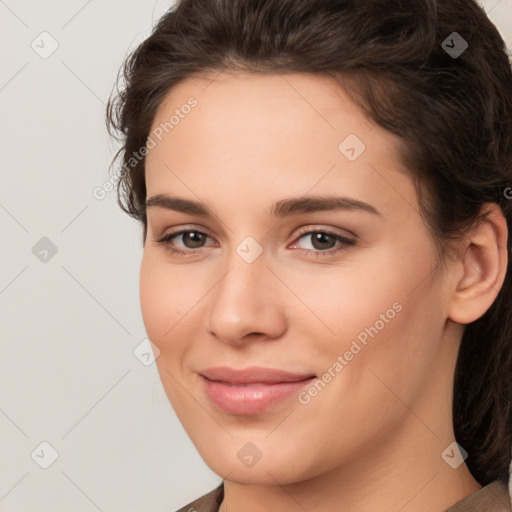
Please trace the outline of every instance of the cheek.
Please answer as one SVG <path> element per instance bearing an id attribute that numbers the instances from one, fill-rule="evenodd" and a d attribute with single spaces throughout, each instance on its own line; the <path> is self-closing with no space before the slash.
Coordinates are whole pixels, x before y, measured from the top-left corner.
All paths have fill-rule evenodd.
<path id="1" fill-rule="evenodd" d="M 325 344 L 324 350 L 330 345 L 336 350 L 342 348 L 343 344 L 377 322 L 379 330 L 395 319 L 406 294 L 403 292 L 407 278 L 402 267 L 392 263 L 393 258 L 376 252 L 362 261 L 360 256 L 347 257 L 338 267 L 318 267 L 314 269 L 280 269 L 284 282 L 289 283 L 296 297 L 289 293 L 289 303 L 297 317 L 293 319 L 302 325 L 301 330 L 315 330 L 318 334 L 320 343 Z M 380 316 L 385 315 L 384 321 Z"/>
<path id="2" fill-rule="evenodd" d="M 142 260 L 140 271 L 139 284 L 140 302 L 142 315 L 147 334 L 152 341 L 160 348 L 160 339 L 162 334 L 167 328 L 164 321 L 165 316 L 164 312 L 169 309 L 166 304 L 169 299 L 163 291 L 167 288 L 162 281 L 159 267 L 151 257 L 145 248 Z"/>
<path id="3" fill-rule="evenodd" d="M 320 380 L 316 389 L 310 388 L 300 398 L 300 404 L 306 404 L 304 421 L 313 432 L 318 427 L 316 418 L 328 418 L 338 431 L 343 430 L 343 435 L 336 449 L 343 450 L 344 442 L 358 443 L 382 432 L 389 432 L 409 411 L 402 403 L 413 403 L 428 381 L 435 359 L 434 351 L 429 348 L 429 340 L 424 331 L 429 327 L 429 319 L 422 311 L 422 301 L 392 291 L 387 294 L 376 293 L 356 302 L 343 299 L 339 316 L 331 319 L 336 336 L 318 337 L 314 352 L 308 352 L 309 360 L 316 361 L 317 374 Z"/>
<path id="4" fill-rule="evenodd" d="M 347 266 L 333 272 L 332 268 L 294 280 L 296 294 L 303 298 L 311 313 L 304 315 L 304 307 L 299 323 L 303 332 L 312 334 L 314 329 L 317 334 L 315 342 L 311 347 L 314 357 L 320 363 L 318 371 L 327 370 L 337 361 L 338 356 L 345 356 L 347 363 L 343 372 L 350 381 L 371 378 L 368 367 L 380 368 L 391 381 L 395 380 L 399 387 L 417 371 L 422 372 L 431 363 L 433 355 L 432 345 L 442 336 L 442 305 L 436 296 L 436 289 L 430 287 L 428 279 L 422 280 L 429 272 L 429 263 L 425 258 L 422 263 L 411 253 L 407 259 L 398 260 L 396 252 L 375 251 L 372 259 L 356 265 L 346 261 Z M 350 367 L 357 371 L 344 371 Z"/>
<path id="5" fill-rule="evenodd" d="M 372 408 L 379 411 L 381 423 L 396 406 L 400 410 L 400 402 L 395 402 L 394 393 L 406 403 L 414 403 L 415 399 L 428 384 L 431 374 L 438 363 L 442 346 L 443 326 L 441 310 L 433 304 L 436 296 L 425 286 L 419 288 L 413 293 L 396 292 L 391 288 L 386 292 L 380 288 L 363 303 L 356 305 L 346 304 L 348 309 L 338 322 L 336 326 L 340 336 L 338 345 L 324 348 L 330 352 L 330 366 L 340 354 L 343 359 L 342 379 L 338 379 L 337 385 L 340 394 L 357 408 L 359 404 L 373 404 Z M 382 408 L 381 403 L 388 403 L 387 408 Z M 364 415 L 364 406 L 360 413 Z"/>
<path id="6" fill-rule="evenodd" d="M 164 257 L 146 249 L 144 252 L 141 264 L 139 286 L 141 310 L 144 323 L 148 336 L 163 352 L 172 345 L 176 348 L 174 341 L 180 339 L 176 334 L 188 326 L 193 315 L 193 306 L 198 300 L 201 294 L 195 282 L 193 287 L 188 276 L 177 267 L 165 263 Z"/>

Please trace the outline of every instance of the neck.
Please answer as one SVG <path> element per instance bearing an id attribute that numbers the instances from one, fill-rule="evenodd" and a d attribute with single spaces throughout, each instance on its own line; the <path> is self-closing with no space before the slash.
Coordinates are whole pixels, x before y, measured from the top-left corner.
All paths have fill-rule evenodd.
<path id="1" fill-rule="evenodd" d="M 389 453 L 361 453 L 345 467 L 338 468 L 311 479 L 284 485 L 276 481 L 274 485 L 250 485 L 224 480 L 224 497 L 219 512 L 266 512 L 271 509 L 286 512 L 337 512 L 341 511 L 360 512 L 442 512 L 482 487 L 472 476 L 464 463 L 454 470 L 440 455 L 454 439 L 441 441 L 424 428 L 417 431 L 413 450 L 403 444 L 404 438 L 400 436 L 400 442 Z"/>

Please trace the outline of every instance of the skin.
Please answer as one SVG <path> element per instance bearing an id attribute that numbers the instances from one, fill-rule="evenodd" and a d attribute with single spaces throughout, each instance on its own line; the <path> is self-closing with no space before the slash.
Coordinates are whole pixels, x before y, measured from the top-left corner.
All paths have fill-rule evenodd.
<path id="1" fill-rule="evenodd" d="M 440 512 L 482 487 L 463 464 L 453 470 L 440 455 L 454 440 L 451 411 L 454 370 L 463 327 L 483 315 L 495 299 L 505 277 L 507 226 L 499 207 L 487 204 L 489 218 L 460 242 L 457 258 L 449 261 L 446 272 L 439 272 L 434 243 L 420 215 L 414 184 L 400 160 L 398 138 L 368 120 L 339 87 L 326 78 L 300 74 L 268 75 L 225 73 L 186 80 L 170 90 L 155 116 L 153 128 L 164 122 L 192 96 L 199 102 L 149 153 L 146 162 L 147 198 L 161 193 L 205 203 L 215 213 L 212 219 L 159 207 L 148 208 L 148 223 L 140 276 L 140 298 L 146 333 L 160 352 L 156 362 L 164 389 L 180 421 L 207 465 L 225 480 L 225 497 L 220 511 L 323 511 Z M 197 372 L 212 366 L 267 366 L 305 374 L 323 375 L 366 327 L 372 326 L 396 302 L 403 307 L 306 406 L 294 396 L 257 415 L 244 416 L 222 412 L 206 396 Z M 380 210 L 380 216 L 362 210 L 310 212 L 278 219 L 269 216 L 271 205 L 285 198 L 335 194 L 362 200 Z M 367 146 L 357 159 L 350 162 L 337 147 L 352 132 Z M 241 258 L 235 248 L 249 235 L 264 249 L 252 264 Z M 261 452 L 261 459 L 250 468 L 242 464 L 236 453 L 249 441 Z M 349 237 L 357 242 L 348 246 L 328 237 L 323 246 L 313 245 L 309 229 Z M 205 233 L 201 247 L 189 237 L 176 236 L 164 246 L 155 240 L 184 228 Z M 171 254 L 169 246 L 190 252 L 188 256 Z M 329 255 L 320 254 L 322 247 L 342 249 Z"/>

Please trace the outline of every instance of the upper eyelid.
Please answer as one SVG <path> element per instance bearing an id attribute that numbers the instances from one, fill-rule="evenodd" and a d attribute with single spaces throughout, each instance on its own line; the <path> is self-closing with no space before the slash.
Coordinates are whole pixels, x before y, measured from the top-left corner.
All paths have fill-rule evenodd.
<path id="1" fill-rule="evenodd" d="M 356 235 L 345 229 L 344 231 L 348 234 L 343 234 L 336 231 L 341 228 L 321 227 L 316 227 L 319 225 L 314 225 L 310 226 L 306 226 L 302 231 L 301 227 L 296 237 L 297 237 L 316 232 L 324 232 L 333 236 L 338 236 L 344 238 L 356 238 Z"/>

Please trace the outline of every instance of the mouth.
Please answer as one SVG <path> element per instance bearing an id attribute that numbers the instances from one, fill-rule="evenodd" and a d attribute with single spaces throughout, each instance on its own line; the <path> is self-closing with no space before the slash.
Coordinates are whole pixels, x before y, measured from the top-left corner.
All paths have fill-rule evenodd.
<path id="1" fill-rule="evenodd" d="M 219 409 L 223 412 L 236 415 L 251 415 L 261 413 L 278 403 L 294 395 L 316 379 L 316 375 L 292 373 L 277 369 L 258 367 L 254 367 L 238 370 L 225 367 L 216 367 L 205 370 L 199 374 L 202 381 L 205 393 L 209 400 Z"/>

